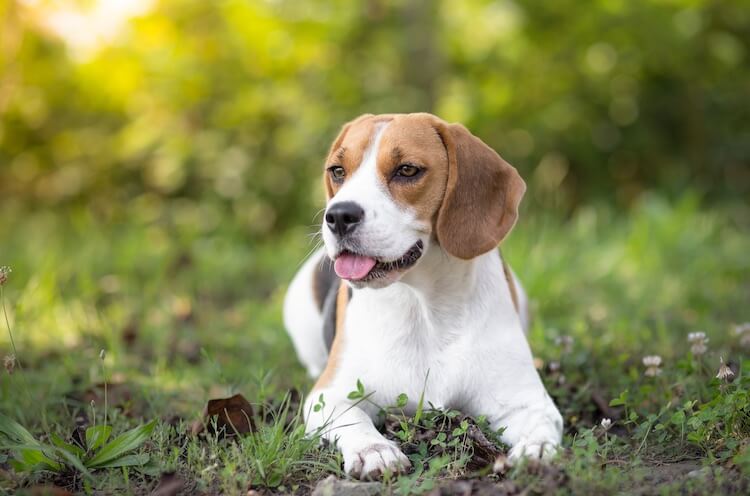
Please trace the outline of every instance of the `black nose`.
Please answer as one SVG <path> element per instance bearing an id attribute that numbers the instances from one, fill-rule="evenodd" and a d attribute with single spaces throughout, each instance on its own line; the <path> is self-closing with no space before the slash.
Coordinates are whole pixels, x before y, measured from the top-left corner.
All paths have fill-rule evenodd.
<path id="1" fill-rule="evenodd" d="M 331 231 L 335 233 L 340 237 L 349 234 L 355 230 L 357 226 L 361 223 L 364 217 L 364 210 L 356 203 L 349 201 L 334 204 L 329 207 L 325 215 L 325 221 Z"/>

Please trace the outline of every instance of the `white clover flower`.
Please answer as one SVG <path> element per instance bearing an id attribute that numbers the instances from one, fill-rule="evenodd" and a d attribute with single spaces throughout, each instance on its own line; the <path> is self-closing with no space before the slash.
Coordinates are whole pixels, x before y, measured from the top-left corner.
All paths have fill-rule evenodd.
<path id="1" fill-rule="evenodd" d="M 662 358 L 657 355 L 652 355 L 648 356 L 644 356 L 642 360 L 643 364 L 646 368 L 645 375 L 649 377 L 653 377 L 657 376 L 662 373 L 660 366 L 662 362 Z"/>
<path id="2" fill-rule="evenodd" d="M 719 379 L 727 382 L 734 377 L 734 373 L 729 366 L 725 364 L 722 357 L 720 357 L 720 361 L 721 365 L 716 376 Z"/>
<path id="3" fill-rule="evenodd" d="M 610 430 L 612 426 L 613 422 L 610 418 L 603 418 L 601 421 L 600 425 L 602 429 L 606 432 Z"/>
<path id="4" fill-rule="evenodd" d="M 691 345 L 691 351 L 693 355 L 697 357 L 702 355 L 706 353 L 707 349 L 707 344 L 709 340 L 706 336 L 705 332 L 692 332 L 688 334 L 688 341 Z"/>

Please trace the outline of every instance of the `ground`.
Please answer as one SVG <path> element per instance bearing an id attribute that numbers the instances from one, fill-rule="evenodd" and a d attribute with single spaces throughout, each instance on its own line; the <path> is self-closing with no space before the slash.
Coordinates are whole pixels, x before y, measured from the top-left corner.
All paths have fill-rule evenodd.
<path id="1" fill-rule="evenodd" d="M 160 485 L 159 494 L 189 494 L 310 493 L 322 479 L 319 491 L 349 491 L 336 450 L 304 437 L 299 418 L 299 395 L 310 387 L 281 324 L 280 309 L 285 286 L 313 244 L 310 228 L 291 229 L 272 240 L 257 241 L 232 224 L 231 214 L 213 219 L 168 208 L 153 211 L 143 204 L 125 214 L 91 212 L 85 208 L 51 212 L 4 209 L 0 264 L 12 267 L 1 289 L 15 350 L 1 318 L 0 349 L 7 358 L 0 379 L 0 433 L 0 493 L 43 494 L 42 487 L 97 494 L 147 494 Z M 354 489 L 371 493 L 514 494 L 519 493 L 746 494 L 750 489 L 750 400 L 747 396 L 750 330 L 741 325 L 750 320 L 750 227 L 746 205 L 713 205 L 689 194 L 677 202 L 647 196 L 628 214 L 602 206 L 581 207 L 571 218 L 528 211 L 502 248 L 532 298 L 534 318 L 530 340 L 541 374 L 565 417 L 564 451 L 550 465 L 503 466 L 503 448 L 481 420 L 465 418 L 458 412 L 435 412 L 426 404 L 417 419 L 399 413 L 399 399 L 383 406 L 386 434 L 399 442 L 417 469 L 412 473 Z M 111 426 L 114 436 L 144 424 L 125 462 L 93 465 L 95 438 L 71 460 L 60 454 L 60 445 L 85 444 L 86 428 Z M 252 406 L 252 419 L 239 435 L 217 427 L 223 418 L 200 422 L 208 400 L 231 397 L 240 392 Z M 32 442 L 51 447 L 45 453 L 63 458 L 56 470 L 17 463 Z M 34 438 L 24 441 L 8 433 L 9 425 L 22 425 Z M 365 377 L 359 392 L 353 383 L 353 393 L 367 397 Z"/>

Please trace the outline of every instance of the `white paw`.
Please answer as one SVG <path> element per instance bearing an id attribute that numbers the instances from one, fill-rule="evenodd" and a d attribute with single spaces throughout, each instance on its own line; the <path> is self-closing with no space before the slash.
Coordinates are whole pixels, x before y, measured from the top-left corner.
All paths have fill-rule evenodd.
<path id="1" fill-rule="evenodd" d="M 407 457 L 391 442 L 383 440 L 370 444 L 364 445 L 356 449 L 348 450 L 343 451 L 344 463 L 344 468 L 346 473 L 354 477 L 362 479 L 374 479 L 378 478 L 387 471 L 393 473 L 402 473 L 407 471 L 411 468 L 411 464 Z"/>
<path id="2" fill-rule="evenodd" d="M 545 442 L 538 443 L 536 442 L 520 441 L 511 448 L 508 454 L 508 461 L 511 465 L 525 458 L 538 460 L 541 459 L 546 461 L 551 459 L 557 454 L 559 446 L 555 443 Z"/>

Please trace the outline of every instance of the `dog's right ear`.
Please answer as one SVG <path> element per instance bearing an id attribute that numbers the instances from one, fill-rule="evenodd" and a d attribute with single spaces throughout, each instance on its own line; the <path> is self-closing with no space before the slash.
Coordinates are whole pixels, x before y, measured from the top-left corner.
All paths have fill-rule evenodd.
<path id="1" fill-rule="evenodd" d="M 332 154 L 337 150 L 338 150 L 346 135 L 351 126 L 360 121 L 373 116 L 373 114 L 362 114 L 362 115 L 343 125 L 337 137 L 332 144 L 326 157 L 326 162 L 324 165 L 323 178 L 327 201 L 331 199 L 333 195 L 333 189 L 329 175 L 326 170 L 331 164 L 328 163 Z"/>

